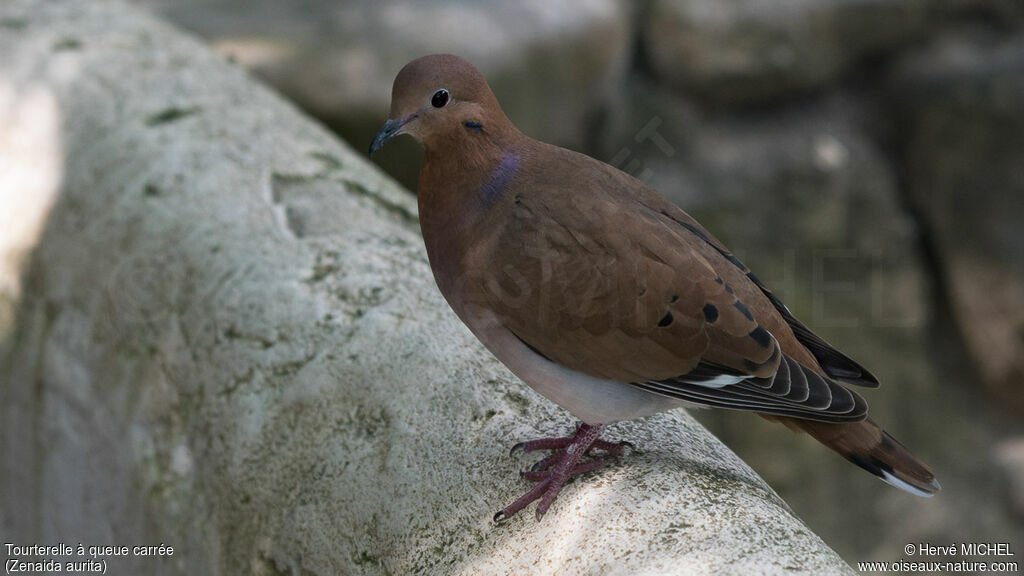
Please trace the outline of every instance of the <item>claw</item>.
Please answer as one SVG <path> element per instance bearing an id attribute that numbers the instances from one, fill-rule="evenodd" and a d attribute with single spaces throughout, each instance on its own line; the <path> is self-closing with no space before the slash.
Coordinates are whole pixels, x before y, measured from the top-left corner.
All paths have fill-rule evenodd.
<path id="1" fill-rule="evenodd" d="M 510 456 L 522 451 L 527 452 L 538 450 L 554 450 L 551 454 L 532 465 L 529 469 L 520 471 L 521 478 L 537 483 L 534 487 L 514 502 L 494 515 L 493 520 L 497 524 L 506 521 L 531 503 L 538 500 L 535 516 L 538 521 L 545 515 L 567 481 L 575 476 L 601 468 L 606 464 L 606 458 L 601 456 L 581 461 L 581 457 L 588 455 L 595 449 L 606 452 L 610 455 L 619 455 L 627 448 L 633 451 L 634 445 L 628 442 L 614 443 L 598 439 L 602 425 L 579 425 L 573 437 L 551 438 L 517 443 L 510 449 Z"/>
<path id="2" fill-rule="evenodd" d="M 560 453 L 556 452 L 536 462 L 529 470 L 533 472 L 537 472 L 545 470 L 557 461 Z"/>
<path id="3" fill-rule="evenodd" d="M 619 456 L 624 454 L 626 450 L 635 451 L 635 446 L 631 443 L 627 441 L 616 442 L 610 442 L 599 439 L 595 441 L 588 451 L 599 450 L 606 452 L 611 455 Z"/>

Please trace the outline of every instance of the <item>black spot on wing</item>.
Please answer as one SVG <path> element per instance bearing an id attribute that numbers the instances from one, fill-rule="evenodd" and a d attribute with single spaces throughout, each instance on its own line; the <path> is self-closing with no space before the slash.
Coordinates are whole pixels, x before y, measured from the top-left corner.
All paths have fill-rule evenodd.
<path id="1" fill-rule="evenodd" d="M 759 325 L 747 335 L 760 345 L 766 348 L 770 346 L 773 340 L 772 336 L 769 332 Z"/>
<path id="2" fill-rule="evenodd" d="M 707 322 L 712 323 L 718 320 L 719 315 L 719 311 L 713 304 L 709 303 L 703 307 L 703 313 Z"/>
<path id="3" fill-rule="evenodd" d="M 671 312 L 669 311 L 659 320 L 658 325 L 660 327 L 666 327 L 672 324 L 674 318 Z"/>
<path id="4" fill-rule="evenodd" d="M 748 374 L 753 374 L 761 370 L 765 366 L 774 365 L 778 360 L 781 353 L 780 347 L 776 344 L 773 347 L 773 351 L 770 357 L 763 362 L 758 363 L 748 358 L 743 358 L 743 365 Z"/>
<path id="5" fill-rule="evenodd" d="M 716 250 L 720 255 L 739 269 L 760 288 L 792 328 L 797 338 L 816 358 L 824 371 L 830 376 L 852 384 L 870 387 L 878 387 L 878 381 L 870 372 L 814 334 L 795 318 L 788 309 L 742 262 L 726 249 L 712 240 L 702 229 L 688 222 L 673 218 L 666 210 L 660 210 L 662 214 L 687 230 Z M 723 280 L 719 277 L 714 280 L 722 285 Z M 731 287 L 726 285 L 727 292 L 732 293 Z"/>
<path id="6" fill-rule="evenodd" d="M 734 307 L 742 313 L 748 320 L 753 321 L 754 318 L 752 314 L 749 310 L 741 301 L 738 300 L 734 302 Z"/>

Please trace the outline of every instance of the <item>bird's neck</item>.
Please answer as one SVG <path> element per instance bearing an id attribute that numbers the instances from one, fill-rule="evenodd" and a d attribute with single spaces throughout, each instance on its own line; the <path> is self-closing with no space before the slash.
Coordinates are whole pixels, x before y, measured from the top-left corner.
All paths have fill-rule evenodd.
<path id="1" fill-rule="evenodd" d="M 471 243 L 468 238 L 479 238 L 479 229 L 486 226 L 489 219 L 495 216 L 496 205 L 503 203 L 506 190 L 521 168 L 529 140 L 514 128 L 499 131 L 484 125 L 480 131 L 468 126 L 427 144 L 418 182 L 418 199 L 421 228 L 432 265 L 437 269 L 455 272 Z"/>

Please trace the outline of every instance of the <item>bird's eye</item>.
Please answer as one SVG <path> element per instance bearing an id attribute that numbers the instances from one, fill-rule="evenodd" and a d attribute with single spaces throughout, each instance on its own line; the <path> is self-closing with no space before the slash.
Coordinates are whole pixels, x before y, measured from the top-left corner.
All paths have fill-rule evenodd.
<path id="1" fill-rule="evenodd" d="M 438 89 L 433 95 L 431 100 L 431 104 L 436 108 L 440 108 L 445 106 L 449 101 L 449 92 L 445 89 Z"/>

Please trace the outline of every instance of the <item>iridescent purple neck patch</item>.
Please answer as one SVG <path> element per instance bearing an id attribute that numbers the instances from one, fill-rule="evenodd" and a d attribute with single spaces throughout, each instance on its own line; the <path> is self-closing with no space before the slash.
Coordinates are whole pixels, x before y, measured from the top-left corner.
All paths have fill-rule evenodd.
<path id="1" fill-rule="evenodd" d="M 493 201 L 499 197 L 514 177 L 519 167 L 520 161 L 519 155 L 509 151 L 503 151 L 501 158 L 497 166 L 495 167 L 487 181 L 482 187 L 480 191 L 480 198 L 484 208 L 488 207 Z"/>

